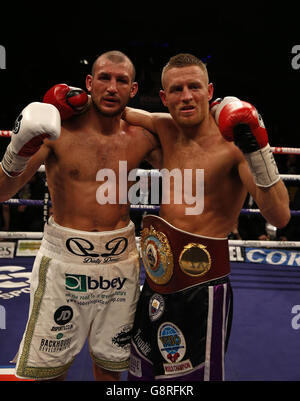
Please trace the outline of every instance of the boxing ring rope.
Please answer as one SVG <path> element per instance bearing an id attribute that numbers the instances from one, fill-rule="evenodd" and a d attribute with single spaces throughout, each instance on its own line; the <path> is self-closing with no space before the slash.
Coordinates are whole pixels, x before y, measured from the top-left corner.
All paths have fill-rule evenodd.
<path id="1" fill-rule="evenodd" d="M 0 239 L 4 239 L 8 240 L 13 239 L 28 239 L 32 240 L 41 239 L 43 238 L 43 232 L 34 232 L 10 231 L 0 231 Z"/>
<path id="2" fill-rule="evenodd" d="M 261 247 L 265 247 L 269 248 L 273 247 L 280 248 L 300 248 L 300 241 L 289 241 L 255 240 L 228 240 L 229 246 L 238 246 Z M 21 232 L 0 231 L 0 239 L 42 239 L 43 237 L 43 232 L 25 232 L 19 231 Z M 140 240 L 140 237 L 136 237 L 137 244 Z"/>
<path id="3" fill-rule="evenodd" d="M 11 199 L 6 201 L 0 202 L 0 204 L 16 205 L 16 206 L 20 205 L 27 206 L 43 206 L 45 201 L 41 200 L 21 199 L 17 199 L 13 198 Z M 130 208 L 132 210 L 138 210 L 145 211 L 158 212 L 161 206 L 157 205 L 151 205 L 143 204 L 145 205 L 138 204 L 136 205 L 131 205 Z M 260 214 L 260 210 L 258 209 L 241 209 L 240 214 Z M 290 211 L 291 215 L 298 216 L 300 215 L 300 211 L 296 210 L 292 210 Z M 53 204 L 49 200 L 48 205 L 50 206 Z"/>
<path id="4" fill-rule="evenodd" d="M 5 130 L 0 130 L 0 137 L 10 137 L 12 132 L 13 131 Z"/>
<path id="5" fill-rule="evenodd" d="M 275 154 L 296 154 L 300 155 L 300 148 L 282 147 L 271 147 L 271 151 Z M 10 130 L 0 130 L 0 137 L 4 137 L 9 138 L 11 135 L 12 131 Z"/>
<path id="6" fill-rule="evenodd" d="M 13 198 L 6 201 L 0 203 L 12 205 L 37 206 L 41 206 L 45 205 L 45 200 L 20 199 Z M 135 205 L 130 205 L 131 210 L 140 210 L 145 211 L 158 212 L 160 208 L 160 205 L 142 204 L 144 205 L 139 204 Z M 154 170 L 141 169 L 137 169 L 137 176 L 141 177 L 144 176 L 161 176 L 159 170 L 153 169 Z M 295 175 L 283 174 L 279 176 L 281 176 L 282 180 L 287 181 L 300 181 L 300 175 Z M 240 214 L 260 214 L 260 209 L 241 209 Z M 291 210 L 291 215 L 297 216 L 300 215 L 300 211 L 295 210 Z M 45 167 L 41 166 L 38 171 L 41 172 L 45 172 Z M 48 206 L 51 206 L 51 201 L 48 201 Z"/>
<path id="7" fill-rule="evenodd" d="M 272 247 L 281 248 L 300 248 L 300 241 L 277 241 L 247 240 L 229 240 L 228 242 L 229 246 L 267 247 L 268 248 Z M 16 232 L 0 231 L 0 239 L 42 239 L 43 235 L 43 232 Z M 38 207 L 45 206 L 45 200 L 19 199 L 12 198 L 6 201 L 0 203 L 0 204 L 32 206 Z M 142 211 L 159 212 L 160 205 L 140 204 L 135 205 L 131 204 L 130 208 L 133 212 L 138 210 Z M 300 148 L 282 147 L 271 147 L 271 151 L 275 154 L 291 154 L 300 155 Z M 154 169 L 150 170 L 142 169 L 137 169 L 137 176 L 141 177 L 144 176 L 161 176 L 159 170 Z M 280 176 L 283 181 L 300 181 L 300 175 L 282 174 Z M 260 214 L 260 209 L 241 209 L 240 214 Z M 10 138 L 12 131 L 8 130 L 0 130 L 0 137 Z M 299 216 L 300 212 L 299 210 L 290 210 L 292 216 Z M 38 170 L 38 172 L 45 173 L 45 167 L 43 164 Z M 136 237 L 137 244 L 141 238 Z M 48 201 L 48 206 L 51 206 L 51 200 Z"/>
<path id="8" fill-rule="evenodd" d="M 147 170 L 137 169 L 137 176 L 149 176 L 147 175 L 154 176 L 160 176 L 159 171 L 154 169 L 152 170 Z M 281 174 L 280 176 L 283 180 L 290 181 L 300 181 L 300 177 L 299 175 L 287 174 Z M 43 165 L 39 167 L 38 172 L 42 173 L 45 172 L 45 166 Z"/>

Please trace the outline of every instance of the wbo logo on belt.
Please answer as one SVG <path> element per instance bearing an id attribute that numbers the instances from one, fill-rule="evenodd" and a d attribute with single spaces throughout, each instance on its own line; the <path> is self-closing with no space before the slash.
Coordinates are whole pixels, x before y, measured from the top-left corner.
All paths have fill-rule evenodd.
<path id="1" fill-rule="evenodd" d="M 165 234 L 154 229 L 152 225 L 150 228 L 144 228 L 141 232 L 141 242 L 142 258 L 144 265 L 146 271 L 153 282 L 157 284 L 164 284 L 168 283 L 172 276 L 174 267 L 173 260 L 173 256 L 169 242 Z"/>
<path id="2" fill-rule="evenodd" d="M 185 245 L 178 258 L 178 261 L 174 259 L 170 244 L 167 237 L 164 233 L 157 231 L 151 224 L 150 228 L 144 228 L 141 233 L 141 241 L 142 259 L 147 273 L 153 282 L 160 285 L 163 284 L 167 284 L 170 280 L 173 274 L 179 266 L 184 275 L 197 278 L 205 275 L 211 268 L 211 256 L 205 245 L 197 243 L 189 243 Z"/>
<path id="3" fill-rule="evenodd" d="M 185 245 L 179 256 L 178 261 L 173 259 L 173 255 L 170 244 L 166 235 L 150 226 L 150 228 L 144 228 L 141 233 L 141 246 L 143 263 L 148 274 L 152 281 L 157 284 L 167 284 L 170 280 L 175 270 L 174 263 L 178 266 L 185 275 L 192 277 L 199 277 L 205 275 L 211 268 L 211 257 L 205 245 L 197 243 L 190 243 Z"/>

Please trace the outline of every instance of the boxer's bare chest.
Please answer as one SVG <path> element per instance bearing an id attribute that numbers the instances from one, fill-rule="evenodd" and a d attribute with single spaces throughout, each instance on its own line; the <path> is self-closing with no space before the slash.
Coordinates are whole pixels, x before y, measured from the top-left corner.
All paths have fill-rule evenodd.
<path id="1" fill-rule="evenodd" d="M 83 180 L 94 179 L 98 171 L 102 169 L 108 169 L 118 173 L 119 168 L 130 170 L 137 167 L 143 156 L 136 148 L 133 134 L 123 131 L 113 135 L 102 135 L 101 133 L 91 132 L 75 131 L 71 132 L 64 130 L 59 140 L 53 146 L 52 159 L 52 165 L 59 169 L 65 175 L 72 179 Z"/>
<path id="2" fill-rule="evenodd" d="M 178 168 L 184 173 L 185 170 L 191 169 L 196 177 L 196 170 L 203 170 L 205 178 L 205 184 L 207 189 L 211 186 L 215 187 L 221 180 L 228 179 L 230 180 L 232 175 L 231 173 L 234 168 L 236 161 L 235 150 L 234 152 L 233 144 L 226 142 L 221 138 L 213 138 L 215 137 L 200 141 L 191 140 L 185 141 L 176 141 L 168 148 L 164 152 L 164 161 L 165 167 L 169 169 Z"/>

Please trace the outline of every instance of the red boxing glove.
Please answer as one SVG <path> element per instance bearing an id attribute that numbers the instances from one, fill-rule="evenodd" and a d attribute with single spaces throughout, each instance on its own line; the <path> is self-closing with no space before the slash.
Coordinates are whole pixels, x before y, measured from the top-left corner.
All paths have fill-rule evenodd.
<path id="1" fill-rule="evenodd" d="M 270 187 L 280 180 L 278 170 L 268 140 L 268 135 L 261 117 L 255 108 L 249 103 L 242 101 L 235 97 L 226 97 L 223 99 L 217 99 L 211 104 L 210 109 L 223 136 L 228 141 L 233 141 L 240 149 L 244 153 L 257 186 L 262 187 Z"/>
<path id="2" fill-rule="evenodd" d="M 83 90 L 79 88 L 71 87 L 65 84 L 58 84 L 55 85 L 47 91 L 43 99 L 43 103 L 49 103 L 55 106 L 59 110 L 62 121 L 66 120 L 76 115 L 80 114 L 84 111 L 88 104 L 88 97 L 87 93 Z"/>
<path id="3" fill-rule="evenodd" d="M 237 146 L 246 154 L 265 147 L 268 143 L 268 136 L 262 119 L 255 107 L 249 103 L 242 101 L 235 97 L 225 97 L 223 100 L 219 99 L 213 102 L 211 106 L 212 111 L 215 111 L 215 119 L 224 138 L 228 141 L 234 141 Z"/>

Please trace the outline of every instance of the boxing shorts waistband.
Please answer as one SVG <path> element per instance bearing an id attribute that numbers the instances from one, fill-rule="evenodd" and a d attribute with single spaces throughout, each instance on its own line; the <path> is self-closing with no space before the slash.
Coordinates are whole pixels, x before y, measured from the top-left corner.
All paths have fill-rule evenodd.
<path id="1" fill-rule="evenodd" d="M 226 277 L 230 272 L 230 266 L 228 244 L 227 238 L 214 238 L 197 235 L 178 229 L 159 217 L 154 215 L 148 215 L 143 218 L 143 228 L 140 241 L 142 259 L 146 272 L 146 278 L 149 285 L 153 290 L 159 293 L 173 293 L 195 285 Z"/>
<path id="2" fill-rule="evenodd" d="M 78 264 L 103 264 L 114 263 L 128 258 L 130 252 L 136 250 L 135 229 L 133 222 L 130 222 L 127 227 L 111 231 L 93 232 L 88 232 L 69 228 L 61 226 L 55 222 L 52 216 L 48 219 L 48 224 L 45 224 L 43 240 L 40 248 L 54 254 L 55 258 L 65 262 L 72 262 Z"/>

